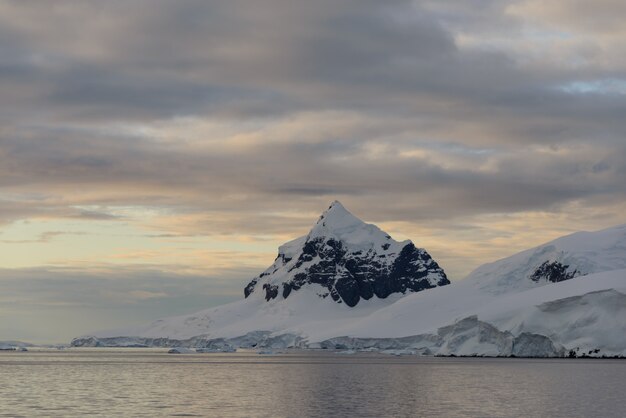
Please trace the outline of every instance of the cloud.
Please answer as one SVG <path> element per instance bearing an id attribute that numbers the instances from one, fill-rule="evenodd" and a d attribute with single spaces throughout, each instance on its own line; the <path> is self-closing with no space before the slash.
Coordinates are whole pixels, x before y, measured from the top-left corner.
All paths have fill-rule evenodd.
<path id="1" fill-rule="evenodd" d="M 507 240 L 520 249 L 569 231 L 626 222 L 621 208 L 626 194 L 626 95 L 620 93 L 626 78 L 625 33 L 618 23 L 622 4 L 605 0 L 588 5 L 572 0 L 547 5 L 533 0 L 464 2 L 351 0 L 303 2 L 279 0 L 240 1 L 58 1 L 52 6 L 13 0 L 0 0 L 0 226 L 6 255 L 19 246 L 36 245 L 58 250 L 96 236 L 86 223 L 144 240 L 120 246 L 115 239 L 98 240 L 99 248 L 72 261 L 90 278 L 102 258 L 123 263 L 138 257 L 145 263 L 177 257 L 184 272 L 215 261 L 218 270 L 233 266 L 236 257 L 246 255 L 246 271 L 263 264 L 269 247 L 304 233 L 329 201 L 338 198 L 363 219 L 390 227 L 395 234 L 434 248 L 444 267 L 458 279 L 482 261 L 501 256 Z M 171 298 L 172 289 L 146 288 L 124 289 L 150 303 Z M 66 237 L 55 222 L 81 226 L 70 229 L 92 235 Z M 192 250 L 167 246 L 183 240 L 195 240 Z M 229 245 L 220 256 L 212 246 L 218 239 Z M 73 303 L 52 292 L 47 300 Z M 39 227 L 23 233 L 30 221 Z"/>
<path id="2" fill-rule="evenodd" d="M 0 270 L 0 280 L 3 290 L 0 300 L 0 310 L 3 320 L 0 330 L 0 338 L 13 336 L 45 342 L 67 342 L 75 336 L 97 330 L 143 323 L 164 316 L 180 314 L 231 301 L 240 298 L 242 283 L 238 280 L 163 272 L 155 269 L 134 269 L 130 267 L 102 270 L 98 272 L 87 272 L 76 269 L 47 268 Z"/>
<path id="3" fill-rule="evenodd" d="M 0 240 L 0 242 L 7 243 L 47 243 L 54 239 L 55 237 L 67 235 L 87 235 L 87 232 L 78 232 L 56 231 L 48 231 L 40 234 L 36 239 L 28 240 Z"/>

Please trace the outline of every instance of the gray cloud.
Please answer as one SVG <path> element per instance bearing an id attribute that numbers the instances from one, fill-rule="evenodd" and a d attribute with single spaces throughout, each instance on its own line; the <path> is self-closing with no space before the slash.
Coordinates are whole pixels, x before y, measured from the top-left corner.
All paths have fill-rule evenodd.
<path id="1" fill-rule="evenodd" d="M 2 289 L 0 296 L 0 313 L 3 319 L 0 329 L 0 338 L 12 336 L 41 342 L 67 343 L 73 337 L 96 330 L 118 327 L 124 324 L 128 326 L 141 324 L 159 317 L 181 314 L 239 299 L 244 282 L 242 278 L 252 275 L 251 271 L 243 270 L 223 273 L 222 278 L 164 273 L 156 269 L 114 269 L 98 273 L 67 269 L 38 268 L 32 269 L 0 270 Z"/>
<path id="2" fill-rule="evenodd" d="M 583 212 L 599 226 L 603 222 L 626 221 L 617 209 L 626 196 L 626 96 L 620 91 L 598 91 L 597 86 L 618 85 L 626 80 L 626 64 L 621 57 L 626 36 L 615 22 L 621 6 L 613 0 L 594 1 L 578 22 L 571 18 L 584 5 L 574 0 L 539 9 L 535 0 L 465 2 L 461 1 L 355 0 L 296 2 L 283 0 L 231 1 L 60 1 L 54 2 L 0 0 L 0 226 L 27 219 L 53 219 L 125 222 L 143 229 L 156 238 L 205 235 L 290 236 L 303 233 L 327 202 L 339 197 L 358 215 L 372 222 L 400 222 L 434 228 L 451 242 L 456 233 L 490 241 L 494 236 L 513 237 L 525 228 L 518 226 L 490 230 L 483 219 L 542 212 L 579 222 Z M 151 222 L 120 211 L 120 206 L 155 208 L 165 214 Z M 451 270 L 463 275 L 473 266 L 469 254 L 451 256 Z M 74 303 L 53 292 L 39 298 Z M 41 290 L 47 286 L 31 277 L 23 282 Z M 103 278 L 84 279 L 96 288 Z M 55 287 L 71 288 L 57 276 Z M 144 293 L 167 285 L 165 278 Z M 33 239 L 55 241 L 52 235 Z"/>
<path id="3" fill-rule="evenodd" d="M 229 207 L 220 206 L 219 197 L 237 191 L 247 193 L 256 204 L 248 210 L 270 209 L 279 195 L 289 199 L 296 196 L 330 199 L 334 196 L 368 196 L 385 195 L 385 199 L 429 197 L 415 201 L 421 210 L 416 213 L 408 207 L 403 219 L 417 221 L 417 217 L 444 217 L 496 212 L 520 211 L 546 208 L 576 199 L 590 199 L 599 194 L 625 195 L 624 178 L 626 147 L 617 144 L 598 148 L 594 143 L 548 148 L 473 152 L 471 148 L 438 147 L 433 144 L 384 140 L 377 136 L 361 138 L 356 128 L 356 137 L 331 138 L 315 143 L 259 143 L 241 152 L 217 152 L 212 146 L 205 150 L 158 144 L 149 139 L 121 137 L 103 137 L 93 132 L 89 137 L 67 133 L 2 141 L 6 156 L 3 160 L 3 182 L 6 189 L 40 190 L 44 187 L 47 193 L 68 196 L 63 202 L 55 199 L 29 201 L 24 207 L 15 202 L 6 202 L 0 213 L 11 218 L 21 213 L 55 211 L 58 216 L 98 219 L 116 219 L 115 215 L 101 211 L 76 208 L 81 205 L 124 205 L 129 204 L 170 207 L 180 210 L 202 211 L 212 208 L 247 212 L 238 202 Z M 86 201 L 72 194 L 73 189 L 88 185 L 95 195 Z M 370 145 L 385 146 L 385 150 L 374 156 L 368 154 Z M 310 205 L 305 200 L 288 203 L 296 208 Z M 403 156 L 404 150 L 425 153 L 412 157 Z"/>
<path id="4" fill-rule="evenodd" d="M 519 25 L 512 24 L 515 18 L 505 14 L 506 2 L 483 2 L 470 9 L 458 2 L 442 6 L 432 2 L 413 3 L 401 0 L 388 3 L 345 0 L 340 2 L 290 3 L 279 0 L 265 0 L 254 4 L 216 1 L 152 2 L 147 8 L 144 2 L 109 2 L 105 8 L 89 2 L 64 1 L 50 12 L 36 2 L 26 4 L 4 3 L 8 44 L 7 65 L 20 80 L 3 77 L 12 84 L 35 85 L 39 87 L 25 106 L 68 119 L 151 119 L 179 115 L 204 115 L 208 113 L 238 117 L 278 115 L 304 109 L 350 108 L 395 111 L 411 115 L 424 112 L 430 117 L 470 119 L 504 128 L 498 140 L 517 134 L 504 126 L 523 116 L 530 130 L 547 111 L 557 114 L 553 124 L 560 126 L 594 121 L 593 114 L 606 115 L 607 108 L 616 113 L 615 103 L 602 103 L 597 99 L 570 97 L 552 87 L 570 79 L 608 76 L 602 69 L 549 68 L 526 71 L 516 63 L 519 57 L 503 51 L 458 48 L 450 30 L 474 33 L 479 24 L 506 36 L 519 36 Z M 44 19 L 41 25 L 15 24 L 20 19 Z M 554 139 L 544 129 L 541 137 L 529 135 L 534 142 Z M 447 107 L 433 106 L 436 102 L 446 103 Z M 81 33 L 80 39 L 71 35 L 76 31 Z M 97 9 L 97 19 L 91 18 Z"/>

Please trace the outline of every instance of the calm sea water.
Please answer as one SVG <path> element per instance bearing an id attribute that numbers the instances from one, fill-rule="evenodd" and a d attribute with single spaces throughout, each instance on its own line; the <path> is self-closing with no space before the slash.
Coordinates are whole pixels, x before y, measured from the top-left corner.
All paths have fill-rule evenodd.
<path id="1" fill-rule="evenodd" d="M 626 360 L 548 360 L 429 358 L 409 356 L 398 357 L 369 353 L 350 355 L 304 352 L 273 355 L 259 355 L 253 352 L 225 354 L 170 355 L 154 350 L 93 349 L 52 352 L 0 352 L 0 416 L 108 416 L 316 417 L 339 416 L 370 417 L 434 416 L 453 417 L 626 417 Z"/>

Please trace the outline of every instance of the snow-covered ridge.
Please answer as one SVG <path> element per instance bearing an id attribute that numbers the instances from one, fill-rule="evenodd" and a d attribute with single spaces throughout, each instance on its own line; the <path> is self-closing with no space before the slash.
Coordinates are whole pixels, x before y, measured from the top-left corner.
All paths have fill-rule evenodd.
<path id="1" fill-rule="evenodd" d="M 238 347 L 362 349 L 391 350 L 431 355 L 560 357 L 565 356 L 626 356 L 626 225 L 600 231 L 576 233 L 479 268 L 462 281 L 417 292 L 394 292 L 383 298 L 375 297 L 363 298 L 352 307 L 347 303 L 338 303 L 331 297 L 318 297 L 329 292 L 326 282 L 309 281 L 286 296 L 267 297 L 266 293 L 256 288 L 246 299 L 193 314 L 160 320 L 142 328 L 104 333 L 76 339 L 74 345 L 130 346 L 135 345 L 185 346 L 214 350 L 223 350 Z M 336 260 L 350 259 L 351 251 L 375 251 L 377 255 L 394 253 L 414 246 L 409 242 L 397 243 L 373 225 L 364 224 L 334 204 L 320 219 L 309 234 L 282 246 L 274 266 L 258 278 L 255 286 L 291 284 L 290 267 L 302 274 L 318 262 L 333 260 L 334 275 L 342 264 Z M 301 256 L 311 255 L 304 248 L 321 237 L 323 245 L 314 244 L 317 262 L 304 261 L 296 268 Z M 342 251 L 329 258 L 324 252 L 333 250 L 330 240 L 341 242 Z M 363 262 L 375 264 L 370 258 Z"/>
<path id="2" fill-rule="evenodd" d="M 245 298 L 263 296 L 266 301 L 277 299 L 287 299 L 292 293 L 315 284 L 322 287 L 319 297 L 325 298 L 329 296 L 333 301 L 353 307 L 361 301 L 377 297 L 383 299 L 394 293 L 414 292 L 449 284 L 445 273 L 426 251 L 415 247 L 411 241 L 398 242 L 374 225 L 365 223 L 347 211 L 340 202 L 335 201 L 320 217 L 308 234 L 281 246 L 277 257 L 272 265 L 247 285 L 244 291 Z"/>
<path id="3" fill-rule="evenodd" d="M 533 288 L 551 282 L 558 282 L 589 274 L 626 268 L 626 225 L 622 225 L 595 232 L 579 232 L 559 238 L 547 243 L 492 263 L 486 264 L 478 268 L 468 275 L 464 281 L 471 281 L 473 285 L 491 293 L 497 294 Z"/>

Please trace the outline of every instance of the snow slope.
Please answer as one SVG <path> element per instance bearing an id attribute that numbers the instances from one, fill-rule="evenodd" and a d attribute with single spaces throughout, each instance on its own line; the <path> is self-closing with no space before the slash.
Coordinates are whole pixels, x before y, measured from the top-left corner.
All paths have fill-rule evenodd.
<path id="1" fill-rule="evenodd" d="M 327 292 L 327 287 L 312 282 L 286 298 L 278 297 L 267 300 L 261 291 L 240 301 L 188 315 L 160 320 L 143 328 L 98 334 L 94 337 L 75 340 L 74 345 L 121 345 L 138 342 L 149 345 L 178 344 L 209 347 L 217 341 L 235 346 L 306 347 L 353 349 L 373 347 L 380 349 L 407 350 L 428 354 L 454 355 L 581 356 L 626 356 L 626 225 L 601 231 L 576 233 L 479 268 L 459 282 L 414 293 L 395 293 L 384 299 L 374 297 L 360 302 L 354 307 L 318 296 Z M 290 249 L 301 245 L 290 245 L 281 248 L 281 254 L 291 255 Z M 160 337 L 177 341 L 156 341 Z"/>
<path id="2" fill-rule="evenodd" d="M 373 298 L 363 302 L 352 308 L 344 304 L 338 304 L 327 298 L 319 298 L 318 294 L 325 291 L 321 286 L 312 285 L 288 298 L 266 301 L 260 297 L 246 299 L 204 310 L 193 314 L 167 318 L 155 321 L 147 326 L 139 328 L 107 331 L 95 334 L 100 337 L 137 336 L 149 338 L 166 338 L 183 340 L 198 336 L 209 338 L 231 338 L 255 331 L 264 331 L 281 332 L 287 329 L 295 333 L 305 333 L 318 324 L 323 328 L 330 324 L 334 327 L 347 325 L 354 320 L 368 315 L 399 300 L 403 295 L 393 295 L 386 299 Z"/>
<path id="3" fill-rule="evenodd" d="M 321 341 L 342 335 L 364 338 L 391 338 L 438 333 L 439 329 L 473 316 L 503 332 L 509 332 L 514 336 L 530 333 L 548 337 L 552 342 L 564 346 L 567 350 L 579 348 L 581 352 L 600 348 L 603 354 L 614 355 L 626 355 L 626 269 L 622 269 L 579 277 L 572 280 L 501 295 L 494 295 L 475 288 L 471 282 L 463 282 L 417 294 L 408 295 L 391 306 L 385 307 L 344 327 L 331 329 L 316 328 L 310 330 L 309 338 L 314 341 Z"/>
<path id="4" fill-rule="evenodd" d="M 626 225 L 622 225 L 595 232 L 579 232 L 559 238 L 555 240 L 492 263 L 481 266 L 472 272 L 463 281 L 472 282 L 474 286 L 490 293 L 499 294 L 528 289 L 543 285 L 550 281 L 546 274 L 540 274 L 542 265 L 559 265 L 563 267 L 562 271 L 554 270 L 551 279 L 568 279 L 567 276 L 575 277 L 594 273 L 622 269 L 626 269 Z"/>

